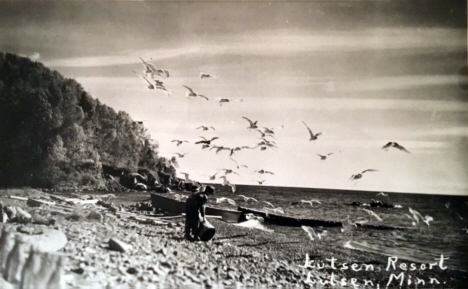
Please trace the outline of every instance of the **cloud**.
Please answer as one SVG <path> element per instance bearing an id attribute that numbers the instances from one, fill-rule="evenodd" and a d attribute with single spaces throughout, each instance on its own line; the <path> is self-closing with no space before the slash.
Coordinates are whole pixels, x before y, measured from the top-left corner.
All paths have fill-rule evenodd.
<path id="1" fill-rule="evenodd" d="M 205 41 L 201 44 L 190 42 L 183 43 L 179 46 L 165 49 L 144 49 L 128 51 L 113 52 L 107 55 L 52 59 L 44 60 L 45 64 L 55 67 L 93 67 L 122 65 L 139 63 L 138 57 L 141 56 L 147 59 L 151 56 L 153 61 L 177 58 L 183 56 L 230 56 L 234 55 L 267 56 L 286 56 L 309 55 L 315 53 L 370 51 L 389 50 L 403 50 L 407 52 L 428 51 L 446 52 L 451 51 L 464 51 L 466 47 L 466 30 L 451 28 L 377 28 L 371 29 L 348 31 L 309 31 L 297 29 L 269 30 L 260 30 L 247 32 L 240 34 L 223 34 L 213 36 L 209 42 Z"/>
<path id="2" fill-rule="evenodd" d="M 169 59 L 173 59 L 181 56 L 201 53 L 200 47 L 192 47 L 168 49 L 152 50 L 146 50 L 124 51 L 108 55 L 95 56 L 77 57 L 52 59 L 44 60 L 44 64 L 53 67 L 94 67 L 115 66 L 141 63 L 139 57 L 151 62 L 154 61 Z"/>
<path id="3" fill-rule="evenodd" d="M 380 77 L 375 77 L 363 79 L 359 79 L 340 82 L 335 83 L 336 90 L 349 92 L 350 91 L 368 91 L 391 90 L 395 90 L 415 88 L 424 86 L 441 85 L 457 85 L 459 81 L 459 75 L 404 75 L 402 76 Z"/>
<path id="4" fill-rule="evenodd" d="M 41 56 L 40 53 L 36 52 L 35 52 L 30 55 L 29 56 L 30 59 L 34 61 L 35 61 L 39 60 Z"/>

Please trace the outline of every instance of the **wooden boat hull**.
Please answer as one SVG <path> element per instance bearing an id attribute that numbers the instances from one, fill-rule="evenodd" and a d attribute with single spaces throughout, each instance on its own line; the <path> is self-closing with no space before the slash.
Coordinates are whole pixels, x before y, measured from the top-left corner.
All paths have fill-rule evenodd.
<path id="1" fill-rule="evenodd" d="M 186 205 L 184 201 L 179 201 L 153 193 L 151 193 L 151 198 L 153 207 L 157 207 L 164 211 L 170 212 L 176 214 L 180 214 L 185 213 L 185 207 Z M 233 210 L 223 209 L 211 207 L 207 206 L 205 212 L 207 215 L 220 216 L 223 221 L 228 222 L 235 223 L 239 222 L 240 217 L 243 212 Z"/>

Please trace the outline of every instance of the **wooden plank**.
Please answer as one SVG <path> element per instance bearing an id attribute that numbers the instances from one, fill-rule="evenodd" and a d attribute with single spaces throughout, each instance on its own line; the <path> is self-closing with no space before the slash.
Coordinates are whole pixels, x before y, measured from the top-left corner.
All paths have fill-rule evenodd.
<path id="1" fill-rule="evenodd" d="M 25 201 L 29 200 L 27 199 L 29 198 L 23 197 L 10 195 L 9 197 L 12 199 L 20 200 Z"/>

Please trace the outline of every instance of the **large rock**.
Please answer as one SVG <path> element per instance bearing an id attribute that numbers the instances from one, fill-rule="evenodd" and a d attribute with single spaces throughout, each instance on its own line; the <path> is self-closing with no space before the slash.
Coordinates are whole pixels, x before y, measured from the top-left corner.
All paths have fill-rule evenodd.
<path id="1" fill-rule="evenodd" d="M 132 246 L 116 238 L 112 238 L 108 241 L 109 249 L 112 250 L 122 252 L 126 252 L 130 250 L 132 247 Z"/>
<path id="2" fill-rule="evenodd" d="M 37 235 L 27 235 L 23 236 L 24 241 L 36 247 L 38 251 L 47 252 L 53 252 L 57 251 L 61 249 L 66 245 L 68 241 L 66 235 L 62 231 L 53 229 L 44 229 L 44 233 Z"/>

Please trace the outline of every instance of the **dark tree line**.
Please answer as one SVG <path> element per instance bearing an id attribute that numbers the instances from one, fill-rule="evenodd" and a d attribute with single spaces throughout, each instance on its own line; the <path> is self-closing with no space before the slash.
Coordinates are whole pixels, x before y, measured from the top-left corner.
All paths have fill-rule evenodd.
<path id="1" fill-rule="evenodd" d="M 65 78 L 56 71 L 50 70 L 40 63 L 32 61 L 28 58 L 6 53 L 0 53 L 0 186 L 67 187 L 87 186 L 97 188 L 104 187 L 105 181 L 101 171 L 103 165 L 135 171 L 142 169 L 148 170 L 156 175 L 161 172 L 167 174 L 174 175 L 174 169 L 164 157 L 158 156 L 158 147 L 150 138 L 142 124 L 132 120 L 128 114 L 122 111 L 118 112 L 94 99 L 75 80 Z"/>

